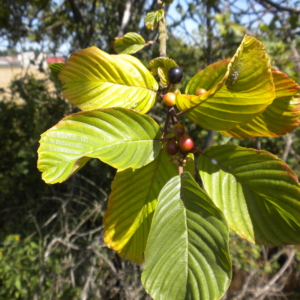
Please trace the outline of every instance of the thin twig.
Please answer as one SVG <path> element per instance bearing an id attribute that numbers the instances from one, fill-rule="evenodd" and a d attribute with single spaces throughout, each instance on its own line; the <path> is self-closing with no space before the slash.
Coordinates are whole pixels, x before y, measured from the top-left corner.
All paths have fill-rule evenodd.
<path id="1" fill-rule="evenodd" d="M 273 277 L 264 287 L 258 290 L 255 294 L 255 298 L 258 298 L 267 292 L 272 286 L 283 274 L 293 261 L 296 251 L 293 249 L 291 249 L 290 254 L 289 252 L 288 258 L 284 265 L 282 267 Z"/>
<path id="2" fill-rule="evenodd" d="M 254 276 L 258 271 L 258 269 L 254 269 L 256 270 L 251 270 L 251 271 L 247 278 L 243 284 L 242 288 L 240 292 L 241 293 L 239 293 L 233 297 L 232 296 L 232 300 L 239 300 L 244 299 L 244 297 L 246 294 L 248 290 L 249 285 Z"/>
<path id="3" fill-rule="evenodd" d="M 92 185 L 97 189 L 103 194 L 105 198 L 108 198 L 108 195 L 102 188 L 95 184 L 96 183 L 92 181 L 84 176 L 83 176 L 78 173 L 76 175 L 80 178 L 84 180 L 88 183 Z"/>
<path id="4" fill-rule="evenodd" d="M 285 140 L 285 146 L 284 151 L 282 155 L 282 160 L 286 161 L 291 150 L 293 141 L 294 134 L 293 132 L 289 134 L 282 138 Z"/>
<path id="5" fill-rule="evenodd" d="M 168 110 L 166 117 L 164 126 L 163 130 L 163 134 L 162 137 L 164 138 L 167 133 L 167 130 L 170 118 L 170 113 Z"/>
<path id="6" fill-rule="evenodd" d="M 169 110 L 171 117 L 171 118 L 173 125 L 178 123 L 177 117 L 175 111 L 174 107 L 171 107 Z"/>
<path id="7" fill-rule="evenodd" d="M 89 274 L 84 286 L 81 296 L 81 300 L 85 300 L 87 299 L 90 283 L 94 273 L 96 262 L 96 261 L 95 257 L 93 257 L 91 265 L 89 270 Z"/>

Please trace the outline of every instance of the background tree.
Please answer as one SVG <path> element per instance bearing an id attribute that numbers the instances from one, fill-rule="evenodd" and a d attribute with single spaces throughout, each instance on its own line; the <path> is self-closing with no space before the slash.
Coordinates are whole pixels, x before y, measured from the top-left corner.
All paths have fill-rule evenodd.
<path id="1" fill-rule="evenodd" d="M 102 220 L 114 170 L 98 161 L 90 161 L 90 168 L 86 168 L 62 185 L 48 186 L 41 181 L 40 174 L 36 169 L 36 151 L 40 134 L 73 110 L 65 102 L 60 93 L 49 93 L 43 81 L 28 75 L 14 82 L 11 87 L 11 98 L 2 99 L 0 103 L 1 166 L 0 175 L 1 234 L 0 283 L 3 287 L 0 291 L 1 299 L 110 299 L 149 299 L 139 282 L 140 267 L 121 260 L 114 252 L 105 248 L 102 239 Z M 231 57 L 245 33 L 259 37 L 272 59 L 272 64 L 299 82 L 299 10 L 295 1 L 282 3 L 278 1 L 176 1 L 167 9 L 168 31 L 169 38 L 167 46 L 168 56 L 172 58 L 183 68 L 185 75 L 182 87 L 199 70 L 216 61 Z M 18 1 L 2 1 L 0 12 L 0 35 L 7 43 L 7 47 L 25 51 L 31 45 L 38 45 L 39 50 L 58 54 L 63 44 L 68 43 L 68 52 L 94 45 L 113 54 L 113 39 L 130 31 L 141 33 L 146 40 L 155 40 L 158 33 L 147 30 L 141 22 L 147 12 L 155 9 L 156 1 Z M 290 299 L 299 299 L 299 252 L 294 252 L 288 246 L 277 249 L 250 245 L 233 235 L 231 249 L 234 258 L 235 276 L 226 299 L 275 299 L 279 297 Z M 279 139 L 271 138 L 231 139 L 217 133 L 205 131 L 186 119 L 186 123 L 192 136 L 199 139 L 199 149 L 218 143 L 237 144 L 248 147 L 254 147 L 272 152 L 287 161 L 294 171 L 300 176 L 300 129 Z M 154 45 L 137 54 L 145 63 L 158 56 L 158 46 Z M 162 104 L 158 102 L 150 113 L 158 122 L 165 114 Z M 25 102 L 20 106 L 12 102 L 18 93 Z"/>

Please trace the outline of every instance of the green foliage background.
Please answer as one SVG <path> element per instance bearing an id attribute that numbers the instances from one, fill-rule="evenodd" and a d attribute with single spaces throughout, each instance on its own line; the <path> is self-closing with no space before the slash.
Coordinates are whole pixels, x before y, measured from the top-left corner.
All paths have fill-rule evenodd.
<path id="1" fill-rule="evenodd" d="M 10 87 L 11 97 L 0 95 L 0 265 L 0 299 L 150 299 L 140 284 L 140 266 L 121 260 L 116 253 L 106 248 L 102 239 L 102 219 L 115 170 L 96 160 L 90 161 L 87 166 L 65 183 L 51 186 L 44 183 L 36 167 L 38 142 L 41 133 L 75 110 L 63 98 L 59 89 L 50 93 L 43 80 L 39 80 L 29 74 L 12 82 Z M 181 1 L 174 1 L 175 11 L 169 9 L 169 26 L 168 55 L 184 70 L 185 76 L 179 88 L 183 89 L 192 76 L 210 63 L 230 57 L 236 49 L 246 31 L 259 37 L 272 59 L 272 65 L 277 67 L 299 83 L 300 66 L 297 57 L 300 44 L 299 32 L 299 14 L 287 13 L 283 10 L 269 8 L 270 18 L 259 22 L 246 24 L 242 14 L 232 10 L 222 14 L 223 1 L 190 1 L 187 6 Z M 140 26 L 146 1 L 136 0 L 132 2 L 131 18 L 124 30 L 120 30 L 125 9 L 125 1 L 60 1 L 16 1 L 10 4 L 6 1 L 1 0 L 0 21 L 0 34 L 8 39 L 10 53 L 18 41 L 26 39 L 40 43 L 51 40 L 50 49 L 54 54 L 63 42 L 70 40 L 70 52 L 93 45 L 113 53 L 112 43 L 116 35 L 135 30 L 144 36 L 146 41 L 155 39 L 156 32 L 151 32 Z M 252 245 L 232 234 L 231 247 L 234 269 L 233 281 L 225 299 L 253 299 L 253 290 L 266 284 L 286 262 L 291 247 L 271 248 Z M 300 129 L 286 136 L 274 138 L 231 139 L 214 132 L 208 132 L 184 118 L 189 134 L 195 139 L 199 148 L 225 143 L 266 150 L 285 159 L 300 178 Z M 285 293 L 289 294 L 286 299 L 299 299 L 300 261 L 300 249 L 295 247 L 297 253 L 287 272 L 277 281 L 278 292 L 275 297 L 283 297 Z M 146 66 L 151 59 L 159 56 L 158 46 L 154 45 L 136 54 Z M 150 116 L 160 123 L 166 113 L 162 103 L 157 103 L 151 111 Z M 199 29 L 192 33 L 187 29 L 189 19 L 197 20 Z M 147 5 L 147 11 L 154 10 L 156 1 Z M 258 9 L 265 9 L 264 0 Z M 279 299 L 266 294 L 267 299 Z M 21 98 L 22 102 L 15 102 L 15 98 Z M 258 2 L 244 1 L 249 5 Z M 33 29 L 27 31 L 25 25 Z"/>

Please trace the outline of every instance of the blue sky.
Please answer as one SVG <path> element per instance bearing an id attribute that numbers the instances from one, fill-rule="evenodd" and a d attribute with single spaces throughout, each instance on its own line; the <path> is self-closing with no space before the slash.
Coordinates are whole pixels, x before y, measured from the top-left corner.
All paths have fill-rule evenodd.
<path id="1" fill-rule="evenodd" d="M 193 1 L 183 0 L 175 0 L 170 7 L 167 17 L 167 23 L 171 25 L 174 21 L 182 19 L 180 14 L 176 8 L 179 3 L 184 11 L 186 11 L 188 6 L 186 2 L 193 3 Z M 31 48 L 36 50 L 47 49 L 48 45 L 45 41 L 43 45 L 41 45 L 35 42 L 24 41 L 23 44 L 19 42 L 16 47 L 17 51 L 21 52 L 23 47 L 24 50 Z M 194 34 L 194 36 L 197 36 L 198 28 L 200 20 L 196 22 L 190 19 L 184 22 L 184 26 L 190 34 Z M 182 27 L 178 27 L 174 33 L 183 39 L 187 39 L 184 41 L 188 43 L 193 43 L 193 40 L 191 38 L 187 38 L 187 35 L 185 31 Z M 236 9 L 240 8 L 245 10 L 250 2 L 247 0 L 239 0 L 235 2 L 235 6 L 230 6 L 230 9 Z M 69 44 L 67 40 L 60 48 L 59 55 L 67 55 L 69 52 Z M 291 0 L 289 1 L 284 1 L 283 5 L 295 7 L 300 7 L 300 1 Z M 3 51 L 7 49 L 8 43 L 5 38 L 0 38 L 0 50 Z M 266 22 L 270 21 L 272 15 L 263 15 L 263 20 Z M 54 3 L 58 4 L 63 0 L 54 0 Z M 247 22 L 251 19 L 251 15 L 247 19 L 241 20 Z M 147 5 L 153 2 L 148 0 Z M 230 1 L 225 2 L 230 4 Z M 259 6 L 258 4 L 255 5 Z"/>

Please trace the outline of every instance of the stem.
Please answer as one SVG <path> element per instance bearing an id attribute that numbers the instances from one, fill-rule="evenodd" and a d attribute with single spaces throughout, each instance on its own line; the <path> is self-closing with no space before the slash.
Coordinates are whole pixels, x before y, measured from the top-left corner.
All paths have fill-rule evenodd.
<path id="1" fill-rule="evenodd" d="M 182 111 L 176 114 L 176 117 L 179 117 L 183 115 L 190 110 L 196 107 L 194 106 L 192 107 L 191 107 L 184 111 Z"/>
<path id="2" fill-rule="evenodd" d="M 179 117 L 183 115 L 188 111 L 186 110 L 187 111 L 182 111 L 176 114 L 176 115 L 174 116 Z"/>
<path id="3" fill-rule="evenodd" d="M 166 86 L 168 87 L 162 88 L 164 89 L 160 92 L 157 92 L 158 97 L 161 99 L 163 99 L 164 95 L 168 93 L 168 91 L 172 84 L 170 83 Z"/>
<path id="4" fill-rule="evenodd" d="M 175 112 L 174 107 L 172 107 L 169 109 L 169 113 L 170 113 L 173 125 L 178 123 L 177 116 Z"/>
<path id="5" fill-rule="evenodd" d="M 168 38 L 166 26 L 166 22 L 164 18 L 159 22 L 159 29 L 158 27 L 159 37 L 158 37 L 160 44 L 159 48 L 160 56 L 163 57 L 167 57 L 166 50 L 166 42 Z M 164 8 L 164 5 L 161 7 Z"/>
<path id="6" fill-rule="evenodd" d="M 165 141 L 170 141 L 174 140 L 174 137 L 169 137 L 171 138 L 162 138 L 158 141 L 164 142 Z"/>
<path id="7" fill-rule="evenodd" d="M 158 31 L 159 35 L 158 39 L 160 44 L 159 47 L 159 52 L 161 57 L 167 57 L 166 51 L 167 47 L 166 42 L 168 38 L 166 26 L 166 22 L 164 18 L 159 22 L 159 26 Z M 173 121 L 173 117 L 171 112 L 172 108 L 167 112 L 167 114 L 164 126 L 162 138 L 164 139 L 165 135 L 167 134 L 167 130 L 170 118 L 171 116 L 172 118 L 172 123 Z M 165 8 L 165 4 L 158 1 L 159 5 L 161 6 L 160 9 L 164 9 Z M 171 85 L 170 83 L 164 91 L 163 95 L 166 94 Z M 174 107 L 173 110 L 174 112 Z"/>
<path id="8" fill-rule="evenodd" d="M 155 41 L 149 41 L 144 45 L 146 46 L 150 46 L 156 43 Z"/>
<path id="9" fill-rule="evenodd" d="M 169 124 L 170 115 L 170 111 L 168 111 L 166 117 L 165 123 L 164 126 L 163 133 L 162 137 L 164 138 L 167 133 L 168 124 Z"/>
<path id="10" fill-rule="evenodd" d="M 180 174 L 180 177 L 183 172 L 183 166 L 181 165 L 178 166 L 179 176 Z"/>
<path id="11" fill-rule="evenodd" d="M 204 152 L 199 149 L 195 147 L 189 152 L 202 154 Z"/>

